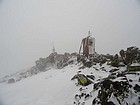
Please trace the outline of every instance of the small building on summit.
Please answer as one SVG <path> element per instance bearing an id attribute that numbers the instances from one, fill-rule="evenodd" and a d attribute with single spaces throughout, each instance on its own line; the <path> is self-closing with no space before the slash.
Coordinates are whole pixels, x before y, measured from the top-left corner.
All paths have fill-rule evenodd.
<path id="1" fill-rule="evenodd" d="M 95 38 L 91 37 L 91 33 L 89 30 L 88 35 L 88 36 L 82 39 L 79 51 L 79 54 L 82 54 L 87 57 L 90 55 L 96 54 L 95 53 Z"/>

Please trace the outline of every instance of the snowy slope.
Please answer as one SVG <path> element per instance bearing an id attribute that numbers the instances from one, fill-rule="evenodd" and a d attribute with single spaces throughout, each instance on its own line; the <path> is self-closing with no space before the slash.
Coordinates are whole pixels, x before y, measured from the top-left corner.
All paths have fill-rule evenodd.
<path id="1" fill-rule="evenodd" d="M 9 84 L 6 83 L 0 84 L 0 105 L 73 105 L 74 100 L 75 102 L 74 96 L 79 93 L 79 89 L 83 86 L 77 86 L 74 84 L 78 82 L 76 81 L 71 81 L 71 78 L 80 70 L 77 68 L 81 67 L 77 65 L 70 65 L 62 69 L 52 69 L 45 72 L 42 72 L 38 74 L 27 78 L 15 83 Z M 91 68 L 87 68 L 82 70 L 82 73 L 87 74 L 89 74 L 93 72 L 97 79 L 102 78 L 109 76 L 108 72 L 100 71 L 93 71 L 93 69 Z M 88 88 L 87 93 L 91 91 L 93 86 L 91 85 L 90 85 L 87 87 L 84 88 Z M 96 67 L 96 69 L 100 69 L 101 68 L 98 64 Z M 90 104 L 92 100 L 88 101 L 87 101 L 87 105 L 88 105 L 89 102 Z"/>
<path id="2" fill-rule="evenodd" d="M 77 88 L 76 88 L 74 83 L 71 81 L 71 77 L 75 74 L 76 74 L 78 68 L 76 66 L 72 67 L 72 66 L 73 65 L 69 66 L 60 70 L 56 69 L 55 69 L 40 73 L 34 76 L 27 78 L 15 83 L 11 84 L 5 84 L 7 83 L 0 84 L 0 105 L 68 105 L 68 104 L 73 98 L 75 91 L 77 91 Z"/>
<path id="3" fill-rule="evenodd" d="M 126 70 L 126 66 L 117 68 L 111 66 L 106 64 L 106 63 L 101 66 L 99 64 L 95 65 L 90 68 L 79 69 L 82 65 L 78 64 L 70 65 L 62 69 L 52 69 L 45 72 L 38 73 L 38 74 L 19 81 L 11 84 L 3 83 L 0 84 L 0 105 L 101 105 L 99 104 L 92 104 L 94 99 L 98 100 L 99 91 L 101 90 L 101 89 L 100 85 L 98 89 L 93 89 L 95 84 L 98 83 L 103 83 L 100 81 L 104 81 L 104 78 L 114 77 L 115 75 L 115 79 L 110 79 L 113 81 L 125 81 L 124 78 L 127 79 L 132 86 L 133 87 L 129 88 L 128 98 L 126 98 L 120 103 L 125 103 L 121 105 L 127 105 L 125 102 L 129 103 L 128 105 L 132 105 L 133 103 L 137 103 L 134 105 L 139 105 L 139 103 L 140 99 L 137 97 L 140 97 L 140 92 L 135 92 L 134 88 L 136 84 L 140 85 L 140 75 L 139 77 L 140 72 L 136 72 L 136 74 L 129 74 L 129 73 L 124 76 L 120 77 L 116 77 L 117 74 L 123 72 Z M 73 76 L 78 74 L 91 75 L 95 77 L 92 84 L 90 84 L 86 86 L 77 85 L 77 80 L 71 80 Z M 109 100 L 115 103 L 115 105 L 120 105 L 112 93 L 111 98 L 110 96 Z M 118 69 L 118 71 L 114 71 L 113 73 L 109 72 L 113 69 Z M 86 94 L 85 95 L 81 97 L 82 93 Z M 112 74 L 117 73 L 114 75 Z"/>

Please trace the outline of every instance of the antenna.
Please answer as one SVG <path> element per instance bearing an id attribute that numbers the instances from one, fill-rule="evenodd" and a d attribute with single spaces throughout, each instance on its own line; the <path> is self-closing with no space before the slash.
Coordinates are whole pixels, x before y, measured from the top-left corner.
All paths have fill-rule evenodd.
<path id="1" fill-rule="evenodd" d="M 88 32 L 88 36 L 92 35 L 91 34 L 89 30 Z"/>
<path id="2" fill-rule="evenodd" d="M 88 31 L 88 36 L 92 37 L 90 36 L 92 36 L 92 32 L 90 31 Z"/>
<path id="3" fill-rule="evenodd" d="M 53 43 L 52 42 L 53 47 L 52 52 L 55 53 L 55 48 Z"/>

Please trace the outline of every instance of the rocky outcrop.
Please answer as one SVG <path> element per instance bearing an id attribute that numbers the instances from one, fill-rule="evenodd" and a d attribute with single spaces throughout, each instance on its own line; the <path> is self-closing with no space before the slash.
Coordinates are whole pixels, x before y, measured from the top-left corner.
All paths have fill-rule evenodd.
<path id="1" fill-rule="evenodd" d="M 128 47 L 126 51 L 122 50 L 121 49 L 120 54 L 121 56 L 123 61 L 126 65 L 131 64 L 134 62 L 140 63 L 140 52 L 139 48 L 135 47 L 129 47 L 129 49 Z"/>
<path id="2" fill-rule="evenodd" d="M 120 56 L 117 54 L 111 57 L 110 55 L 107 59 L 107 57 L 100 55 L 91 57 L 90 59 L 82 59 L 81 61 L 83 65 L 80 67 L 81 71 L 78 75 L 82 74 L 82 76 L 87 78 L 92 81 L 92 83 L 84 85 L 81 84 L 80 83 L 80 80 L 77 79 L 77 75 L 76 74 L 74 78 L 78 80 L 78 85 L 79 83 L 80 85 L 80 87 L 78 94 L 75 95 L 74 102 L 75 105 L 139 105 L 140 103 L 140 76 L 139 78 L 140 72 L 140 50 L 136 47 L 128 47 L 126 51 L 122 50 L 120 52 Z M 104 75 L 98 76 L 101 72 L 102 75 L 102 73 L 104 74 L 108 73 L 108 77 L 107 75 L 103 76 Z M 81 87 L 82 89 L 86 86 L 83 93 L 82 91 L 81 93 Z M 89 99 L 93 101 L 89 103 L 87 100 Z M 89 72 L 88 76 L 86 71 L 89 71 L 88 74 Z M 105 63 L 105 65 L 103 61 L 107 62 Z M 84 97 L 86 96 L 89 98 L 86 98 Z M 91 86 L 93 86 L 92 90 L 91 87 Z"/>
<path id="3" fill-rule="evenodd" d="M 62 54 L 58 54 L 55 52 L 56 53 L 51 53 L 48 57 L 44 58 L 39 58 L 39 60 L 35 61 L 35 63 L 36 65 L 26 70 L 18 72 L 14 74 L 6 76 L 0 79 L 0 83 L 6 82 L 9 83 L 14 83 L 26 78 L 37 74 L 41 72 L 44 72 L 53 68 L 60 69 L 64 68 L 66 66 L 71 64 L 76 63 L 77 53 L 73 53 L 69 54 L 69 53 Z"/>
<path id="4" fill-rule="evenodd" d="M 87 72 L 81 70 L 80 75 L 79 73 L 72 78 L 72 80 L 77 79 L 78 81 L 78 85 L 75 85 L 79 87 L 80 87 L 79 92 L 78 91 L 74 98 L 74 105 L 139 105 L 140 103 L 140 77 L 139 79 L 140 72 L 130 72 L 126 70 L 125 71 L 125 67 L 122 67 L 121 69 L 113 69 L 104 71 L 103 72 L 101 68 L 97 71 L 96 72 L 95 68 L 92 70 L 92 68 L 87 69 L 87 71 L 93 71 L 94 72 L 88 72 L 91 73 L 87 75 Z M 106 73 L 109 72 L 108 76 L 104 78 L 100 78 L 100 73 Z M 93 82 L 90 83 L 84 82 L 88 79 Z M 88 100 L 92 100 L 91 104 L 87 104 Z M 86 80 L 79 78 L 80 76 L 84 77 Z M 83 85 L 83 83 L 86 83 L 86 85 Z M 124 70 L 122 70 L 122 68 L 124 68 Z M 81 84 L 81 81 L 83 81 L 83 82 Z M 91 86 L 93 87 L 91 90 Z M 85 72 L 86 74 L 82 73 Z M 97 74 L 99 75 L 95 75 L 95 74 Z M 96 73 L 94 74 L 95 71 Z M 114 68 L 113 66 L 112 68 Z M 112 71 L 110 72 L 108 71 Z"/>
<path id="5" fill-rule="evenodd" d="M 114 57 L 112 55 L 108 54 L 107 55 L 99 54 L 95 53 L 95 54 L 90 55 L 88 58 L 83 55 L 77 55 L 77 61 L 81 63 L 82 61 L 83 67 L 79 67 L 82 68 L 88 67 L 88 68 L 92 67 L 92 66 L 97 64 L 98 63 L 101 65 L 107 62 L 107 61 L 112 59 Z"/>
<path id="6" fill-rule="evenodd" d="M 119 98 L 127 98 L 128 96 L 129 90 L 132 86 L 126 81 L 120 81 L 122 82 L 115 81 L 115 82 L 108 79 L 106 79 L 100 83 L 100 88 L 102 89 L 99 89 L 98 95 L 98 99 L 96 98 L 93 100 L 92 105 L 97 105 L 95 104 L 100 103 L 102 105 L 116 105 L 111 101 L 108 100 L 112 97 L 110 96 L 113 96 L 119 101 L 117 102 L 121 104 L 121 100 L 120 102 Z M 96 84 L 95 85 L 96 87 Z"/>
<path id="7" fill-rule="evenodd" d="M 34 63 L 36 63 L 36 67 L 41 71 L 45 71 L 46 68 L 53 68 L 51 67 L 60 69 L 66 66 L 71 63 L 73 63 L 72 59 L 70 59 L 74 57 L 75 59 L 77 56 L 77 54 L 75 53 L 70 54 L 68 53 L 62 54 L 58 54 L 55 52 L 56 53 L 52 53 L 46 58 L 41 58 Z"/>
<path id="8" fill-rule="evenodd" d="M 133 73 L 123 72 L 122 75 L 119 76 L 119 75 L 113 78 L 110 78 L 110 76 L 95 84 L 94 83 L 94 87 L 93 89 L 99 92 L 98 93 L 97 98 L 93 99 L 92 105 L 99 105 L 97 104 L 104 105 L 130 105 L 128 104 L 132 105 L 136 105 L 140 104 L 139 95 L 138 95 L 140 91 L 140 86 L 138 84 L 140 84 L 140 83 L 138 83 L 138 78 L 136 79 L 135 77 L 135 82 L 134 82 L 132 77 L 134 77 L 138 75 L 137 73 Z M 129 99 L 133 97 L 133 99 L 135 95 L 135 101 L 129 101 Z M 127 78 L 130 77 L 131 77 L 131 79 Z"/>

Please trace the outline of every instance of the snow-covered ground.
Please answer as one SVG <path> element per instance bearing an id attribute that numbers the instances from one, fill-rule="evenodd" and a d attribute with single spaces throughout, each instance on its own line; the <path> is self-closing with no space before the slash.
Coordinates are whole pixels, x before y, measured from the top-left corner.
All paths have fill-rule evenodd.
<path id="1" fill-rule="evenodd" d="M 75 75 L 76 75 L 78 71 L 81 71 L 81 73 L 88 74 L 89 74 L 93 72 L 97 79 L 98 78 L 107 77 L 108 75 L 108 71 L 107 73 L 104 71 L 98 71 L 92 68 L 80 69 L 82 70 L 77 69 L 81 66 L 75 65 L 70 65 L 62 69 L 52 69 L 45 72 L 38 73 L 38 74 L 21 80 L 15 83 L 9 84 L 5 83 L 1 83 L 0 86 L 0 105 L 73 105 L 73 103 L 75 100 L 74 98 L 75 94 L 79 94 L 79 89 L 83 86 L 77 86 L 74 84 L 78 81 L 71 81 L 71 78 Z M 86 93 L 92 92 L 91 91 L 94 85 L 90 85 L 84 88 L 86 88 Z M 86 105 L 91 104 L 92 100 L 89 100 Z M 98 64 L 96 67 L 96 69 L 100 69 L 101 68 Z"/>
<path id="2" fill-rule="evenodd" d="M 9 84 L 5 82 L 0 84 L 0 105 L 92 105 L 93 99 L 97 98 L 99 89 L 94 90 L 93 88 L 94 84 L 95 84 L 101 81 L 105 78 L 108 78 L 111 74 L 110 70 L 115 69 L 117 69 L 106 64 L 106 63 L 101 66 L 99 64 L 95 65 L 90 68 L 78 69 L 83 65 L 77 64 L 69 65 L 66 67 L 62 69 L 51 69 L 45 72 L 42 72 L 37 74 L 30 77 L 24 78 L 17 82 Z M 80 73 L 81 74 L 88 75 L 92 75 L 96 78 L 93 80 L 93 83 L 86 86 L 77 85 L 77 80 L 70 80 L 76 75 Z M 133 88 L 130 88 L 130 91 L 128 99 L 124 100 L 126 101 L 131 105 L 136 101 L 136 105 L 139 105 L 138 100 L 139 102 L 138 97 L 140 96 L 140 92 L 136 93 L 135 93 Z M 137 72 L 135 76 L 135 74 L 126 74 L 126 78 L 131 81 L 130 83 L 134 88 L 135 84 L 136 84 L 140 85 L 139 81 L 140 81 L 139 72 Z M 112 73 L 117 73 L 122 72 L 127 69 L 125 68 L 127 67 L 121 67 L 120 66 L 119 71 L 115 71 Z M 121 79 L 125 78 L 123 77 L 116 77 L 116 79 L 111 80 L 114 81 L 125 81 Z M 84 97 L 80 97 L 80 99 L 75 98 L 78 94 L 78 98 L 82 93 L 87 93 Z M 115 105 L 119 105 L 115 99 L 111 97 L 110 100 L 114 100 Z M 90 95 L 86 98 L 85 98 L 88 93 Z M 126 105 L 128 104 L 123 104 Z"/>
<path id="3" fill-rule="evenodd" d="M 74 93 L 78 90 L 77 89 L 75 85 L 71 80 L 72 76 L 75 75 L 78 69 L 77 66 L 72 66 L 72 65 L 62 69 L 54 69 L 44 72 L 38 74 L 34 76 L 27 78 L 15 83 L 9 84 L 4 83 L 0 84 L 0 105 L 68 105 L 73 98 Z"/>

